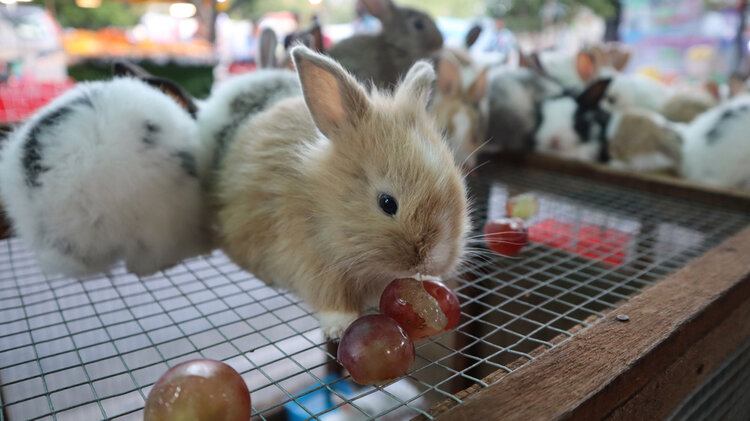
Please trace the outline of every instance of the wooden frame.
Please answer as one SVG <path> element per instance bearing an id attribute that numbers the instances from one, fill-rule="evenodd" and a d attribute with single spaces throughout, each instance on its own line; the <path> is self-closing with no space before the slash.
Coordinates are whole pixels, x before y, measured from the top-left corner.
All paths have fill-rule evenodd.
<path id="1" fill-rule="evenodd" d="M 567 341 L 541 355 L 533 362 L 510 373 L 500 372 L 484 380 L 491 386 L 485 388 L 473 387 L 457 394 L 464 402 L 445 401 L 432 409 L 432 414 L 442 420 L 506 419 L 510 420 L 549 419 L 662 419 L 668 416 L 728 358 L 750 337 L 750 226 L 675 273 L 642 292 Z M 596 165 L 571 162 L 548 157 L 533 156 L 515 160 L 526 165 L 582 176 L 619 185 L 750 212 L 750 194 L 696 186 L 677 179 L 631 174 Z"/>

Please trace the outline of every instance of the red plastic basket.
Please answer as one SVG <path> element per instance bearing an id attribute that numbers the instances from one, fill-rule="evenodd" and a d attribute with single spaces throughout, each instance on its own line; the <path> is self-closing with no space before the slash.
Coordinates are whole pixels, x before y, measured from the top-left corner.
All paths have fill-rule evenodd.
<path id="1" fill-rule="evenodd" d="M 75 85 L 75 81 L 69 80 L 62 82 L 42 82 L 20 79 L 22 80 L 11 80 L 6 83 L 0 84 L 0 124 L 12 124 L 17 123 L 27 118 L 37 110 L 45 105 Z"/>

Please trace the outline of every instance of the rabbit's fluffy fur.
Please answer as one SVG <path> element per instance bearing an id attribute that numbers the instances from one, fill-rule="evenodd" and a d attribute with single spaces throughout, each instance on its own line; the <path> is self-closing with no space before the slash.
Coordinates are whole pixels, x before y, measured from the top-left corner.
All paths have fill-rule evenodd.
<path id="1" fill-rule="evenodd" d="M 124 259 L 129 270 L 138 274 L 148 274 L 169 266 L 185 258 L 208 251 L 210 243 L 205 223 L 204 201 L 199 179 L 199 141 L 195 121 L 167 95 L 136 79 L 122 78 L 106 82 L 82 83 L 45 107 L 10 136 L 0 159 L 0 194 L 15 231 L 36 253 L 43 269 L 48 272 L 77 276 L 103 271 L 120 259 Z"/>
<path id="2" fill-rule="evenodd" d="M 464 184 L 449 150 L 426 111 L 427 98 L 436 74 L 428 63 L 417 63 L 393 96 L 376 92 L 369 94 L 335 62 L 299 46 L 292 52 L 300 77 L 305 98 L 287 99 L 243 123 L 238 129 L 220 166 L 215 201 L 220 242 L 231 259 L 263 280 L 294 291 L 317 310 L 326 336 L 335 337 L 364 309 L 373 303 L 389 280 L 418 273 L 444 276 L 454 270 L 462 257 L 469 222 Z M 392 195 L 398 202 L 398 213 L 389 216 L 377 204 L 381 193 Z"/>
<path id="3" fill-rule="evenodd" d="M 243 121 L 268 108 L 282 99 L 294 96 L 302 96 L 297 75 L 292 71 L 276 69 L 268 69 L 234 77 L 215 88 L 208 100 L 201 105 L 198 115 L 198 122 L 201 140 L 206 147 L 206 152 L 209 156 L 207 161 L 214 170 L 227 146 L 227 142 L 233 137 L 238 127 Z"/>

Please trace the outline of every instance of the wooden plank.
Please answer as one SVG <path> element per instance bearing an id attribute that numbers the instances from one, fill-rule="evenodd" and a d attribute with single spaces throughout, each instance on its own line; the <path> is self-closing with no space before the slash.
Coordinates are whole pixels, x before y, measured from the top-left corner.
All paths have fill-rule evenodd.
<path id="1" fill-rule="evenodd" d="M 642 174 L 620 170 L 597 164 L 566 160 L 549 156 L 539 155 L 484 155 L 479 158 L 481 162 L 485 160 L 492 162 L 506 162 L 521 165 L 588 178 L 598 181 L 612 183 L 625 187 L 697 201 L 717 206 L 744 211 L 750 211 L 750 193 L 739 190 L 723 189 L 704 186 L 681 179 L 662 175 L 656 175 Z M 494 165 L 488 165 L 490 171 Z"/>
<path id="2" fill-rule="evenodd" d="M 712 374 L 721 367 L 722 363 L 744 344 L 750 336 L 750 300 L 747 300 L 725 320 L 699 341 L 665 370 L 654 374 L 649 383 L 623 405 L 614 409 L 608 417 L 612 420 L 663 419 L 670 415 L 683 401 L 688 396 L 707 381 Z"/>
<path id="3" fill-rule="evenodd" d="M 467 397 L 464 403 L 439 415 L 437 419 L 494 419 L 498 417 L 510 420 L 549 419 L 600 419 L 610 416 L 629 415 L 625 410 L 648 399 L 648 393 L 661 399 L 661 390 L 655 390 L 660 382 L 684 380 L 673 370 L 695 364 L 699 347 L 715 338 L 712 333 L 717 326 L 729 326 L 743 315 L 750 297 L 750 227 L 728 240 L 705 255 L 619 307 L 616 311 L 561 345 L 542 355 L 533 363 L 502 377 L 498 382 Z M 716 355 L 701 355 L 704 367 L 713 366 L 735 349 L 733 340 L 714 342 L 719 349 L 710 349 Z M 702 378 L 703 374 L 685 377 L 686 389 L 691 390 Z M 685 390 L 675 391 L 660 413 L 668 410 Z M 618 321 L 615 315 L 628 314 L 629 322 Z M 747 339 L 749 334 L 742 331 L 737 334 Z"/>

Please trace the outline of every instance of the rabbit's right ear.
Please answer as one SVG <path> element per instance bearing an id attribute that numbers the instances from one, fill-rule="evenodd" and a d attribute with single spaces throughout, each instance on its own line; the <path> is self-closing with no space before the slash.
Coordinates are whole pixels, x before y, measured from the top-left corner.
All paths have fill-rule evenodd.
<path id="1" fill-rule="evenodd" d="M 464 40 L 464 44 L 466 49 L 470 49 L 474 45 L 481 34 L 483 29 L 481 25 L 477 23 L 477 24 L 473 25 L 466 35 Z"/>
<path id="2" fill-rule="evenodd" d="M 395 96 L 397 101 L 404 103 L 409 103 L 414 104 L 414 101 L 425 109 L 429 101 L 431 92 L 436 80 L 436 75 L 433 66 L 426 61 L 420 61 L 412 66 L 397 89 Z"/>
<path id="3" fill-rule="evenodd" d="M 461 71 L 457 63 L 452 59 L 445 57 L 441 57 L 439 60 L 437 80 L 437 84 L 438 88 L 443 95 L 450 96 L 456 95 L 460 92 L 461 84 Z"/>
<path id="4" fill-rule="evenodd" d="M 592 81 L 596 77 L 598 72 L 598 68 L 594 54 L 587 51 L 582 51 L 577 54 L 575 58 L 575 62 L 576 70 L 581 80 L 587 83 Z"/>
<path id="5" fill-rule="evenodd" d="M 382 22 L 385 22 L 391 19 L 394 14 L 396 7 L 394 3 L 390 0 L 360 0 L 365 7 L 369 14 L 377 18 Z"/>
<path id="6" fill-rule="evenodd" d="M 196 116 L 198 109 L 192 96 L 186 90 L 176 83 L 168 79 L 155 76 L 136 64 L 130 62 L 117 60 L 113 65 L 113 74 L 117 77 L 130 77 L 138 79 L 159 90 L 170 97 L 189 113 L 192 117 Z"/>
<path id="7" fill-rule="evenodd" d="M 270 28 L 266 28 L 262 30 L 259 41 L 259 49 L 258 53 L 259 65 L 260 68 L 275 68 L 279 66 L 276 59 L 277 37 L 274 31 Z"/>
<path id="8" fill-rule="evenodd" d="M 350 75 L 336 62 L 303 46 L 296 46 L 291 52 L 300 80 L 305 101 L 316 125 L 320 131 L 330 139 L 334 138 L 341 130 L 356 127 L 359 121 L 370 112 L 370 103 L 364 90 L 351 75 Z"/>
<path id="9" fill-rule="evenodd" d="M 112 72 L 115 77 L 131 77 L 141 79 L 152 77 L 154 76 L 140 66 L 128 61 L 122 60 L 116 60 L 113 64 Z"/>

